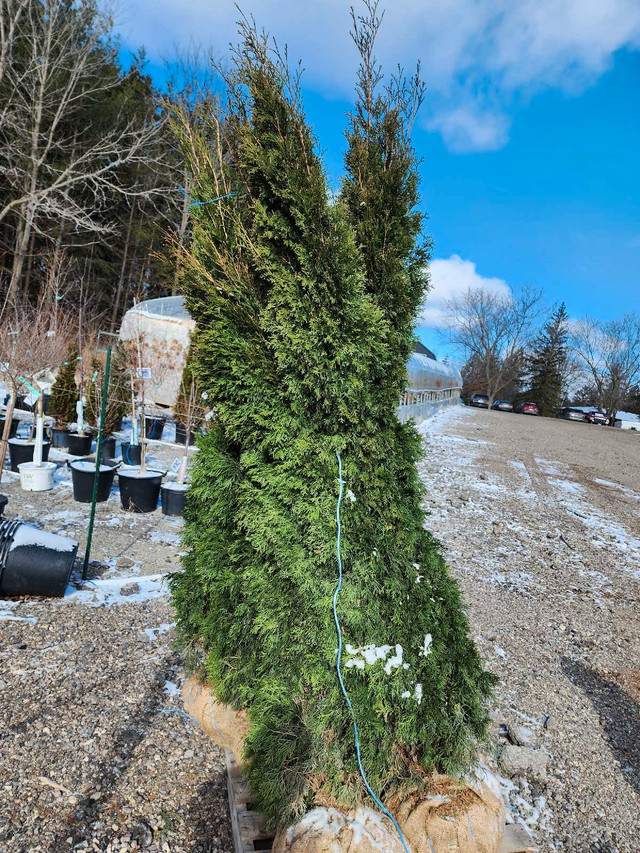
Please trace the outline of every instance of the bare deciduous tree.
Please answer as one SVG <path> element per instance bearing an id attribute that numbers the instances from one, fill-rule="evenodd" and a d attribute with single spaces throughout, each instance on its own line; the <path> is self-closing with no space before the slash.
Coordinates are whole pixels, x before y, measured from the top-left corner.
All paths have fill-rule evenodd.
<path id="1" fill-rule="evenodd" d="M 19 388 L 25 390 L 30 386 L 37 388 L 40 374 L 57 369 L 63 359 L 73 335 L 72 324 L 67 314 L 60 312 L 52 291 L 44 294 L 37 307 L 7 306 L 0 316 L 0 377 L 4 380 L 9 392 L 9 398 L 5 414 L 5 426 L 0 441 L 0 477 L 6 453 L 11 421 Z"/>
<path id="2" fill-rule="evenodd" d="M 532 335 L 534 325 L 540 314 L 542 291 L 524 287 L 519 295 L 497 293 L 480 287 L 467 289 L 460 297 L 449 300 L 445 306 L 445 322 L 448 330 L 450 343 L 460 348 L 467 359 L 473 358 L 476 363 L 482 365 L 490 407 L 497 395 L 511 382 L 522 366 L 523 350 Z"/>
<path id="3" fill-rule="evenodd" d="M 122 83 L 119 75 L 106 73 L 107 61 L 116 59 L 117 45 L 110 40 L 111 18 L 92 0 L 77 5 L 58 0 L 3 0 L 0 33 L 0 80 L 4 94 L 0 102 L 0 177 L 7 190 L 0 208 L 0 224 L 13 214 L 15 218 L 15 239 L 9 293 L 12 300 L 18 292 L 24 264 L 33 232 L 39 233 L 52 222 L 76 232 L 109 233 L 114 228 L 106 215 L 109 202 L 117 193 L 132 196 L 158 191 L 121 179 L 120 167 L 150 162 L 152 143 L 160 127 L 156 115 L 144 121 L 127 119 L 124 113 L 99 132 L 80 117 L 89 105 L 95 105 Z"/>
<path id="4" fill-rule="evenodd" d="M 627 313 L 622 318 L 609 321 L 601 321 L 586 317 L 575 324 L 572 333 L 571 342 L 576 357 L 583 371 L 593 385 L 598 398 L 595 402 L 604 409 L 612 424 L 623 402 L 630 394 L 632 389 L 640 380 L 640 316 L 634 313 Z"/>

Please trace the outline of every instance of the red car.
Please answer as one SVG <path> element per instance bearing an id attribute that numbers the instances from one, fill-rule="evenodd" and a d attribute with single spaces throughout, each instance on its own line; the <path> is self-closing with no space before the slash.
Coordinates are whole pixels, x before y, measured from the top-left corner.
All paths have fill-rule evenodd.
<path id="1" fill-rule="evenodd" d="M 521 402 L 514 407 L 513 411 L 517 413 L 532 415 L 539 415 L 539 410 L 537 404 L 529 402 Z"/>
<path id="2" fill-rule="evenodd" d="M 601 425 L 608 425 L 609 421 L 606 415 L 600 411 L 594 410 L 586 413 L 585 417 L 585 421 L 589 423 Z"/>

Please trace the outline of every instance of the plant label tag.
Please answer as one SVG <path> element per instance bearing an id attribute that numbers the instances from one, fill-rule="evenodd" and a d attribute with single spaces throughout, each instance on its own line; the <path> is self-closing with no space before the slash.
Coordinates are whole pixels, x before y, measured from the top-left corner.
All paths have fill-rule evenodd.
<path id="1" fill-rule="evenodd" d="M 137 377 L 144 379 L 150 379 L 152 374 L 151 367 L 138 367 L 137 370 Z"/>
<path id="2" fill-rule="evenodd" d="M 176 457 L 173 462 L 170 469 L 172 473 L 177 474 L 178 471 L 180 466 L 180 458 Z"/>

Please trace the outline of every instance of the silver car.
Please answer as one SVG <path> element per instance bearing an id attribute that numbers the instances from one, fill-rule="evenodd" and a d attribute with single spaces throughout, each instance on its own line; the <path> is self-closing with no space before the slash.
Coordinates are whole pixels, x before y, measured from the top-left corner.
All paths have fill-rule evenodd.
<path id="1" fill-rule="evenodd" d="M 585 413 L 580 409 L 569 407 L 565 407 L 560 410 L 556 416 L 558 418 L 575 421 L 586 422 L 586 417 Z"/>

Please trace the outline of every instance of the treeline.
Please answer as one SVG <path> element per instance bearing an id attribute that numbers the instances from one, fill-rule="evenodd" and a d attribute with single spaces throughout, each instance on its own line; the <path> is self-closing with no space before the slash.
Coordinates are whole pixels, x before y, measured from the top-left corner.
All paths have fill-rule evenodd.
<path id="1" fill-rule="evenodd" d="M 612 421 L 621 410 L 640 414 L 640 316 L 632 312 L 607 322 L 587 317 L 571 321 L 563 302 L 545 315 L 542 309 L 542 292 L 525 289 L 519 296 L 497 295 L 481 288 L 468 292 L 447 306 L 451 339 L 468 357 L 462 369 L 463 385 L 462 396 L 466 401 L 474 393 L 488 393 L 490 406 L 495 399 L 504 398 L 516 403 L 528 400 L 537 403 L 541 415 L 554 417 L 561 406 L 593 406 L 603 409 Z"/>
<path id="2" fill-rule="evenodd" d="M 170 84 L 167 92 L 159 92 L 146 72 L 144 52 L 134 56 L 129 69 L 123 68 L 111 17 L 93 0 L 3 0 L 0 10 L 0 276 L 4 306 L 40 301 L 45 292 L 74 307 L 82 302 L 104 328 L 116 328 L 124 311 L 135 301 L 176 291 L 175 244 L 183 241 L 188 227 L 187 201 L 178 188 L 190 184 L 168 128 L 173 108 L 189 111 L 202 95 L 187 58 L 179 67 L 180 85 Z"/>

